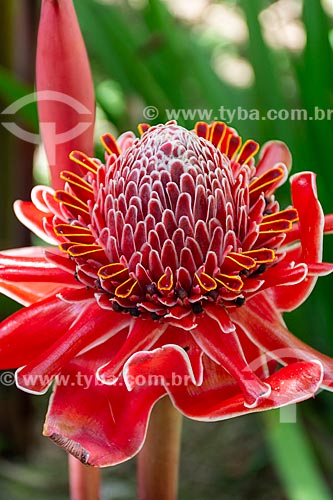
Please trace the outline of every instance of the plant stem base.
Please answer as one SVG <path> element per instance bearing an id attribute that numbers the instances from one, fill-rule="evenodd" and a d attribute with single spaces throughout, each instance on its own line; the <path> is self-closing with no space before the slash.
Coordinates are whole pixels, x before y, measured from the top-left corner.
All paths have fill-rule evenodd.
<path id="1" fill-rule="evenodd" d="M 154 407 L 151 415 L 147 434 L 144 446 L 138 457 L 138 500 L 173 500 L 177 499 L 179 461 L 181 436 L 182 416 L 174 407 L 168 397 L 163 397 Z"/>
<path id="2" fill-rule="evenodd" d="M 100 500 L 100 469 L 82 464 L 82 463 L 71 455 L 69 455 L 69 468 L 70 490 L 70 496 L 71 500 Z"/>

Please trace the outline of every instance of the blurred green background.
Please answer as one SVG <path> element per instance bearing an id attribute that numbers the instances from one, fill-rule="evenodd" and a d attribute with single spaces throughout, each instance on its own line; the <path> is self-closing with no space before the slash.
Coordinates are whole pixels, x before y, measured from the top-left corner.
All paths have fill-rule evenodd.
<path id="1" fill-rule="evenodd" d="M 151 123 L 167 121 L 170 110 L 207 110 L 213 119 L 219 116 L 221 106 L 236 114 L 230 123 L 245 138 L 252 138 L 261 143 L 276 138 L 285 141 L 293 153 L 293 171 L 312 170 L 317 171 L 319 196 L 326 213 L 333 212 L 332 154 L 333 148 L 333 97 L 332 90 L 333 68 L 333 0 L 327 0 L 223 0 L 76 0 L 75 4 L 92 65 L 97 99 L 96 154 L 101 154 L 97 136 L 108 131 L 116 135 L 146 121 L 145 106 L 154 106 L 159 114 Z M 333 395 L 321 392 L 315 399 L 285 410 L 212 424 L 185 421 L 180 479 L 180 498 L 195 500 L 215 499 L 326 500 L 333 497 Z M 13 388 L 0 387 L 0 500 L 67 499 L 66 459 L 63 452 L 40 436 L 47 397 L 31 397 Z M 17 99 L 31 92 L 34 84 L 34 58 L 40 2 L 36 0 L 0 0 L 0 112 Z M 1 167 L 0 204 L 1 217 L 0 248 L 28 245 L 31 237 L 14 218 L 11 207 L 15 198 L 28 199 L 31 185 L 45 180 L 45 160 L 41 149 L 15 138 L 0 124 Z M 285 316 L 291 330 L 308 343 L 333 357 L 333 336 L 332 277 L 321 278 L 310 299 L 294 313 Z M 133 461 L 102 472 L 104 476 L 103 499 L 133 499 L 135 495 L 135 465 Z M 15 120 L 28 130 L 38 131 L 36 106 L 25 106 Z M 304 109 L 313 119 L 316 107 L 326 113 L 319 120 L 286 118 L 293 109 Z M 269 109 L 284 110 L 278 119 L 243 119 L 254 108 L 265 118 Z M 16 304 L 1 296 L 0 314 L 3 319 L 17 308 Z M 333 237 L 326 237 L 324 259 L 333 261 Z M 189 128 L 202 117 L 198 114 L 189 119 L 181 113 L 177 122 Z M 289 188 L 287 184 L 279 192 L 282 207 L 289 203 Z M 9 120 L 3 114 L 2 123 Z"/>

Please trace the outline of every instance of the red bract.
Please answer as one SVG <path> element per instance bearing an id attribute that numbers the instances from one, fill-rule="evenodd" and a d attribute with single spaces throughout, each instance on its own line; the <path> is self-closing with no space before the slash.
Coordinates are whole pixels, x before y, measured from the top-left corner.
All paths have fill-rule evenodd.
<path id="1" fill-rule="evenodd" d="M 64 168 L 71 168 L 69 157 L 70 152 L 76 148 L 83 148 L 87 154 L 93 155 L 93 140 L 95 113 L 95 102 L 93 85 L 89 62 L 72 0 L 43 0 L 38 35 L 36 66 L 36 80 L 38 109 L 40 128 L 50 168 L 52 185 L 57 188 L 63 187 L 63 183 L 59 175 Z"/>
<path id="2" fill-rule="evenodd" d="M 0 273 L 3 291 L 29 306 L 0 324 L 0 368 L 16 368 L 17 385 L 28 392 L 43 393 L 56 380 L 43 433 L 85 462 L 100 466 L 115 464 L 132 457 L 142 446 L 151 409 L 157 400 L 168 394 L 177 409 L 188 417 L 200 420 L 218 420 L 286 405 L 311 397 L 321 387 L 333 389 L 333 360 L 299 341 L 285 327 L 281 313 L 296 308 L 310 294 L 318 275 L 331 273 L 333 265 L 322 262 L 322 241 L 324 232 L 332 231 L 332 216 L 324 218 L 316 193 L 314 174 L 308 171 L 291 177 L 292 206 L 281 210 L 274 196 L 275 190 L 286 180 L 291 161 L 289 151 L 282 143 L 272 142 L 264 147 L 256 168 L 253 158 L 259 147 L 253 140 L 243 143 L 237 133 L 222 123 L 198 123 L 193 132 L 171 122 L 154 127 L 140 125 L 141 139 L 128 132 L 116 141 L 110 134 L 101 138 L 106 150 L 106 165 L 76 150 L 70 154 L 72 161 L 82 169 L 82 175 L 69 170 L 61 173 L 65 188 L 57 191 L 41 186 L 33 188 L 32 202 L 16 202 L 16 215 L 48 243 L 59 246 L 2 253 Z"/>

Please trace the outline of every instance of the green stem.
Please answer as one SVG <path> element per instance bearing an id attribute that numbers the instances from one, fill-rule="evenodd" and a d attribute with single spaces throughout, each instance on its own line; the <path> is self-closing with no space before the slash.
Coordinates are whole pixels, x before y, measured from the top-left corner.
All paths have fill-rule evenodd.
<path id="1" fill-rule="evenodd" d="M 100 500 L 100 469 L 82 464 L 82 463 L 71 455 L 69 455 L 69 470 L 70 492 L 70 496 L 71 500 Z"/>
<path id="2" fill-rule="evenodd" d="M 179 462 L 180 450 L 182 415 L 174 408 L 169 398 L 165 397 L 157 403 L 153 409 L 144 446 L 138 457 L 138 500 L 173 500 L 177 499 Z"/>

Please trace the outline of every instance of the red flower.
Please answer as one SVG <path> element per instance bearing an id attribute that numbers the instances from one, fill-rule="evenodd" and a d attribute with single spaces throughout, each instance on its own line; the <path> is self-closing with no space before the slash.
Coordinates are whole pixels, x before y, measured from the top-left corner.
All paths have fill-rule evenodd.
<path id="1" fill-rule="evenodd" d="M 333 390 L 333 360 L 298 341 L 285 327 L 281 313 L 296 308 L 310 293 L 318 276 L 332 272 L 333 264 L 321 263 L 322 234 L 333 230 L 332 216 L 324 218 L 316 193 L 314 174 L 308 171 L 291 177 L 292 206 L 281 211 L 274 197 L 275 190 L 286 180 L 291 161 L 289 152 L 282 143 L 272 142 L 264 147 L 256 169 L 253 158 L 259 147 L 254 141 L 241 142 L 240 137 L 223 123 L 198 123 L 193 132 L 171 123 L 156 127 L 141 125 L 142 138 L 136 139 L 132 133 L 123 134 L 117 142 L 108 134 L 102 138 L 106 151 L 106 165 L 75 150 L 70 156 L 80 170 L 61 172 L 65 187 L 55 192 L 50 188 L 38 186 L 33 189 L 31 202 L 16 202 L 15 209 L 19 219 L 54 247 L 5 252 L 1 256 L 0 278 L 4 292 L 29 306 L 13 315 L 0 325 L 0 368 L 16 368 L 17 385 L 28 392 L 43 393 L 56 380 L 43 433 L 85 462 L 100 466 L 115 464 L 132 457 L 142 447 L 151 407 L 166 394 L 183 415 L 200 420 L 217 420 L 282 406 L 311 397 L 321 387 Z"/>

